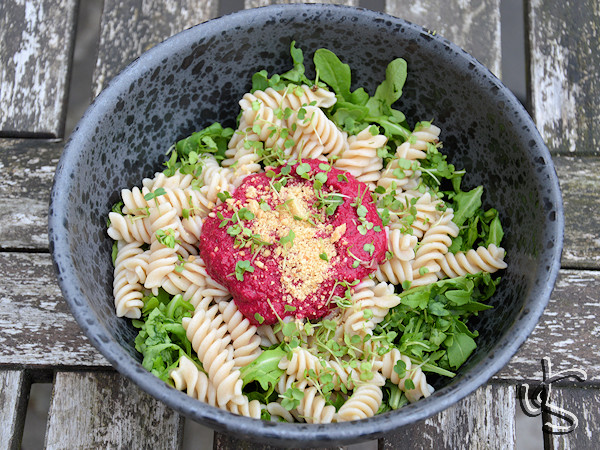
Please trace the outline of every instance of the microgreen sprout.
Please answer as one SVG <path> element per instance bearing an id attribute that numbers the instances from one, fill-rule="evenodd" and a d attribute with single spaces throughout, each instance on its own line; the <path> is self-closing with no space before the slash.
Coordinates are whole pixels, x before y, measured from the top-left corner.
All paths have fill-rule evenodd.
<path id="1" fill-rule="evenodd" d="M 235 276 L 238 281 L 244 281 L 244 273 L 247 272 L 251 273 L 254 272 L 254 268 L 251 264 L 251 261 L 247 260 L 239 260 L 241 261 L 237 261 L 235 268 Z"/>

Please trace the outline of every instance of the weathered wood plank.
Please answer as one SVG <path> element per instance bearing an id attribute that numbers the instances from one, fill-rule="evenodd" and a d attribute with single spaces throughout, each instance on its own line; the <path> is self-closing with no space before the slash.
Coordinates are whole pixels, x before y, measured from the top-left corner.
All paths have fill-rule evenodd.
<path id="1" fill-rule="evenodd" d="M 48 368 L 102 366 L 108 367 L 110 365 L 89 342 L 72 316 L 56 282 L 50 256 L 46 254 L 11 253 L 0 253 L 0 271 L 3 275 L 0 280 L 0 357 L 0 365 L 16 365 L 23 367 Z"/>
<path id="2" fill-rule="evenodd" d="M 567 434 L 544 434 L 545 448 L 549 450 L 592 449 L 598 447 L 598 437 L 600 433 L 600 422 L 598 417 L 600 401 L 600 390 L 591 388 L 585 389 L 569 387 L 552 388 L 547 404 L 561 408 L 575 415 L 577 419 L 577 427 L 571 432 Z M 554 415 L 543 413 L 543 423 L 549 422 L 550 427 L 569 427 L 571 424 L 563 418 Z"/>
<path id="3" fill-rule="evenodd" d="M 501 71 L 500 0 L 386 0 L 386 13 L 402 18 L 431 30 L 453 42 L 470 53 L 492 71 L 496 76 L 500 77 Z"/>
<path id="4" fill-rule="evenodd" d="M 0 448 L 5 449 L 19 449 L 25 420 L 27 404 L 29 396 L 28 392 L 29 388 L 24 371 L 0 371 L 0 405 L 3 405 L 0 409 Z"/>
<path id="5" fill-rule="evenodd" d="M 266 444 L 262 444 L 251 441 L 241 440 L 233 436 L 215 432 L 214 436 L 213 449 L 216 450 L 227 450 L 231 449 L 240 450 L 273 450 L 280 449 L 282 446 L 274 446 Z M 319 447 L 319 449 L 332 450 L 343 448 L 338 446 L 336 447 Z M 308 449 L 317 449 L 314 447 L 302 447 Z M 287 447 L 291 449 L 293 447 Z"/>
<path id="6" fill-rule="evenodd" d="M 161 402 L 154 399 L 142 391 L 127 379 L 115 373 L 96 372 L 92 373 L 66 373 L 60 372 L 56 374 L 46 434 L 46 448 L 51 449 L 80 448 L 110 448 L 163 449 L 180 448 L 183 435 L 183 418 Z"/>
<path id="7" fill-rule="evenodd" d="M 598 224 L 597 215 L 600 210 L 600 159 L 593 157 L 566 157 L 554 156 L 554 160 L 562 192 L 565 217 L 565 224 L 564 247 L 562 257 L 562 267 L 569 268 L 600 268 L 600 228 Z"/>
<path id="8" fill-rule="evenodd" d="M 552 153 L 571 153 L 600 155 L 600 130 L 597 125 L 600 115 L 600 81 L 597 75 L 600 71 L 600 60 L 597 56 L 600 51 L 600 4 L 594 0 L 531 0 L 528 4 L 529 35 L 530 101 L 535 121 Z"/>
<path id="9" fill-rule="evenodd" d="M 541 359 L 546 356 L 550 358 L 554 372 L 575 368 L 586 370 L 588 374 L 587 383 L 598 385 L 600 381 L 600 327 L 597 318 L 600 301 L 598 294 L 600 290 L 600 271 L 561 270 L 548 306 L 533 332 L 507 366 L 494 376 L 495 380 L 523 382 L 542 382 Z"/>
<path id="10" fill-rule="evenodd" d="M 35 135 L 59 137 L 63 135 L 71 61 L 74 43 L 77 0 L 25 0 L 0 2 L 0 93 L 0 135 L 10 136 L 19 135 L 30 136 Z"/>
<path id="11" fill-rule="evenodd" d="M 51 367 L 75 368 L 80 367 L 110 367 L 108 363 L 87 340 L 72 317 L 57 285 L 49 254 L 0 253 L 0 272 L 11 275 L 0 279 L 0 329 L 4 330 L 0 336 L 0 365 L 15 365 L 38 368 Z M 506 367 L 496 375 L 495 381 L 541 381 L 541 361 L 542 356 L 550 356 L 557 371 L 577 366 L 590 372 L 588 383 L 600 384 L 600 328 L 596 319 L 598 305 L 597 294 L 600 290 L 600 271 L 561 270 L 559 277 L 549 305 L 532 335 Z"/>
<path id="12" fill-rule="evenodd" d="M 110 80 L 132 61 L 150 48 L 178 32 L 216 16 L 217 12 L 217 0 L 205 0 L 201 2 L 194 0 L 180 0 L 165 2 L 158 2 L 151 0 L 105 0 L 101 23 L 101 32 L 98 55 L 93 80 L 93 97 L 97 96 Z"/>
<path id="13" fill-rule="evenodd" d="M 246 10 L 247 9 L 259 7 L 266 6 L 273 4 L 283 4 L 306 3 L 323 3 L 340 4 L 350 6 L 359 6 L 359 0 L 309 0 L 305 1 L 301 0 L 245 0 L 244 5 Z"/>
<path id="14" fill-rule="evenodd" d="M 480 388 L 472 394 L 453 406 L 430 418 L 410 426 L 404 427 L 380 439 L 380 450 L 390 450 L 399 448 L 399 442 L 404 450 L 425 448 L 446 449 L 510 449 L 515 448 L 515 405 L 516 399 L 515 388 L 510 386 L 490 384 Z"/>
<path id="15" fill-rule="evenodd" d="M 0 249 L 29 249 L 40 250 L 48 248 L 47 225 L 47 209 L 55 168 L 63 148 L 63 143 L 41 140 L 0 140 L 0 211 L 3 211 L 3 219 L 0 223 Z M 594 212 L 600 210 L 600 159 L 593 157 L 576 157 L 556 156 L 554 159 L 564 199 L 566 228 L 562 265 L 568 268 L 600 268 L 600 240 Z"/>
<path id="16" fill-rule="evenodd" d="M 2 216 L 0 223 L 0 248 L 41 249 L 48 249 L 48 206 L 55 169 L 62 151 L 64 144 L 60 142 L 54 142 L 42 140 L 8 140 L 0 139 L 0 209 Z"/>

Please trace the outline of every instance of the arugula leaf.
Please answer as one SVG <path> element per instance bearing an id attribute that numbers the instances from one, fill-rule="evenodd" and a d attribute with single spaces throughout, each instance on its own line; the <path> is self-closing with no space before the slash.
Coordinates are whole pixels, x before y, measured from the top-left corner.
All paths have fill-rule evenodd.
<path id="1" fill-rule="evenodd" d="M 184 300 L 181 295 L 171 296 L 161 289 L 158 296 L 150 296 L 143 298 L 144 306 L 142 310 L 142 320 L 133 320 L 133 325 L 140 330 L 135 340 L 135 348 L 143 355 L 142 366 L 161 379 L 166 382 L 171 383 L 169 372 L 177 366 L 182 355 L 186 355 L 200 367 L 202 367 L 186 336 L 186 332 L 181 323 L 183 317 L 191 317 L 194 308 L 190 303 Z"/>
<path id="2" fill-rule="evenodd" d="M 256 360 L 240 369 L 241 377 L 244 386 L 254 381 L 258 382 L 264 391 L 268 390 L 270 385 L 274 386 L 285 371 L 279 368 L 278 365 L 281 359 L 286 356 L 286 352 L 281 347 L 277 347 L 273 349 L 265 350 Z"/>
<path id="3" fill-rule="evenodd" d="M 460 227 L 463 225 L 466 220 L 474 216 L 481 206 L 481 198 L 483 191 L 483 186 L 479 186 L 468 192 L 460 192 L 453 197 L 453 203 L 454 215 L 453 222 Z"/>
<path id="4" fill-rule="evenodd" d="M 375 117 L 380 116 L 388 116 L 392 115 L 392 110 L 391 105 L 399 99 L 402 94 L 402 89 L 406 80 L 407 74 L 407 64 L 405 60 L 401 58 L 397 58 L 389 63 L 386 69 L 386 78 L 377 88 L 374 96 L 369 99 L 366 105 L 369 109 L 370 114 Z"/>
<path id="5" fill-rule="evenodd" d="M 175 146 L 176 157 L 172 157 L 175 161 L 169 161 L 171 167 L 167 164 L 168 169 L 176 168 L 173 172 L 178 168 L 188 169 L 183 173 L 192 173 L 196 167 L 199 155 L 206 154 L 212 154 L 219 161 L 224 159 L 228 143 L 235 131 L 231 128 L 223 128 L 220 123 L 215 122 L 209 126 L 177 142 Z M 177 156 L 180 162 L 176 162 Z"/>
<path id="6" fill-rule="evenodd" d="M 447 349 L 447 353 L 449 364 L 451 367 L 456 369 L 464 363 L 476 347 L 475 341 L 465 333 L 458 333 L 453 336 L 452 343 Z"/>
<path id="7" fill-rule="evenodd" d="M 444 376 L 454 376 L 450 370 L 458 367 L 473 351 L 473 339 L 478 333 L 469 329 L 465 322 L 470 316 L 492 306 L 483 303 L 493 295 L 500 279 L 493 280 L 489 273 L 481 272 L 473 275 L 469 274 L 462 277 L 441 280 L 435 283 L 406 290 L 398 295 L 401 303 L 389 311 L 384 320 L 375 329 L 375 336 L 393 336 L 391 344 L 418 364 L 422 364 L 423 370 L 437 373 Z"/>
<path id="8" fill-rule="evenodd" d="M 332 88 L 340 100 L 345 100 L 350 103 L 354 103 L 350 92 L 351 78 L 351 71 L 349 65 L 342 63 L 338 57 L 334 53 L 329 50 L 321 48 L 315 51 L 313 59 L 314 60 L 315 70 L 319 73 L 319 78 Z"/>

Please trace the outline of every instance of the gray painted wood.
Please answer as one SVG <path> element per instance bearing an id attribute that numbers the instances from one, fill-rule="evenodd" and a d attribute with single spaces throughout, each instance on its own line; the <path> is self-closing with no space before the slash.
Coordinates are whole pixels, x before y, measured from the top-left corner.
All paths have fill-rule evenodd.
<path id="1" fill-rule="evenodd" d="M 101 23 L 101 32 L 98 55 L 93 80 L 93 97 L 97 96 L 110 80 L 125 67 L 144 52 L 165 39 L 177 33 L 216 16 L 217 12 L 217 0 L 205 0 L 200 2 L 195 0 L 176 0 L 165 2 L 159 2 L 151 0 L 105 0 Z"/>
<path id="2" fill-rule="evenodd" d="M 386 12 L 419 25 L 453 42 L 470 53 L 492 71 L 496 76 L 500 77 L 501 71 L 500 0 L 386 0 Z"/>
<path id="3" fill-rule="evenodd" d="M 515 411 L 516 393 L 514 387 L 496 384 L 490 384 L 479 389 L 455 405 L 430 418 L 412 425 L 401 428 L 380 439 L 379 450 L 436 448 L 441 450 L 466 449 L 472 450 L 481 449 L 515 449 Z"/>
<path id="4" fill-rule="evenodd" d="M 231 435 L 226 435 L 215 431 L 214 436 L 213 450 L 227 450 L 231 449 L 240 450 L 273 450 L 280 449 L 280 446 L 275 446 L 248 441 L 238 439 Z M 336 447 L 319 447 L 319 449 L 326 450 L 339 450 L 345 448 L 338 446 Z M 311 450 L 316 450 L 316 447 L 302 447 Z M 288 447 L 286 448 L 292 449 L 292 447 Z"/>
<path id="5" fill-rule="evenodd" d="M 56 167 L 64 145 L 62 142 L 54 142 L 42 140 L 10 140 L 0 139 L 0 211 L 2 211 L 2 220 L 0 220 L 0 248 L 5 249 L 17 248 L 22 249 L 48 249 L 48 211 L 50 192 Z"/>
<path id="6" fill-rule="evenodd" d="M 19 449 L 25 420 L 29 386 L 23 371 L 0 371 L 0 405 L 3 405 L 0 409 L 0 448 L 5 449 Z"/>
<path id="7" fill-rule="evenodd" d="M 562 192 L 565 218 L 565 224 L 564 245 L 562 257 L 562 268 L 600 269 L 600 226 L 598 222 L 598 213 L 600 209 L 600 159 L 593 157 L 563 157 L 555 156 L 554 159 Z"/>
<path id="8" fill-rule="evenodd" d="M 77 0 L 32 0 L 28 1 L 0 1 L 0 84 L 0 135 L 8 136 L 21 135 L 62 136 L 64 130 L 68 85 L 74 40 Z"/>
<path id="9" fill-rule="evenodd" d="M 0 277 L 0 345 L 0 365 L 15 365 L 21 367 L 42 369 L 46 368 L 103 366 L 108 367 L 108 363 L 89 342 L 72 316 L 56 282 L 51 260 L 49 254 L 36 254 L 0 252 L 0 273 L 11 275 Z"/>
<path id="10" fill-rule="evenodd" d="M 600 41 L 598 37 L 600 30 L 600 4 L 595 0 L 533 0 L 528 3 L 529 38 L 530 100 L 534 118 L 551 151 L 555 153 L 571 153 L 600 155 L 600 130 L 597 125 L 600 114 L 600 81 L 597 75 L 600 71 Z"/>
<path id="11" fill-rule="evenodd" d="M 0 329 L 4 330 L 0 337 L 0 366 L 17 364 L 21 367 L 39 368 L 58 367 L 70 368 L 93 367 L 109 367 L 109 364 L 89 342 L 72 317 L 57 285 L 49 255 L 45 254 L 0 253 L 0 272 L 12 275 L 0 278 Z M 496 381 L 524 382 L 542 380 L 540 360 L 544 356 L 550 356 L 557 370 L 578 367 L 589 371 L 588 383 L 600 383 L 600 329 L 596 317 L 600 304 L 597 293 L 600 289 L 600 271 L 562 270 L 549 304 L 538 325 L 532 334 L 509 364 L 494 377 Z M 18 304 L 18 314 L 14 313 Z"/>
<path id="12" fill-rule="evenodd" d="M 587 384 L 600 384 L 600 326 L 597 319 L 600 305 L 600 271 L 561 270 L 548 306 L 533 332 L 507 366 L 494 376 L 494 380 L 513 381 L 518 383 L 527 382 L 542 382 L 542 368 L 541 361 L 544 356 L 550 357 L 554 372 L 576 368 L 588 371 Z"/>
<path id="13" fill-rule="evenodd" d="M 245 0 L 244 4 L 246 9 L 271 5 L 274 4 L 283 4 L 306 3 L 321 3 L 340 4 L 350 6 L 358 6 L 360 1 L 356 0 L 294 0 Z"/>
<path id="14" fill-rule="evenodd" d="M 24 249 L 43 250 L 48 248 L 47 225 L 47 214 L 49 197 L 56 165 L 62 151 L 63 143 L 43 140 L 0 140 L 0 209 L 3 213 L 4 220 L 0 221 L 0 249 Z M 565 243 L 562 258 L 563 267 L 569 268 L 600 269 L 600 243 L 594 211 L 600 211 L 600 160 L 593 157 L 577 157 L 555 156 L 554 159 L 563 195 L 566 221 L 565 232 Z"/>
<path id="15" fill-rule="evenodd" d="M 583 389 L 574 387 L 553 387 L 547 404 L 561 408 L 575 415 L 577 419 L 577 427 L 571 432 L 567 434 L 552 434 L 548 433 L 544 435 L 545 448 L 549 450 L 564 450 L 593 449 L 598 447 L 598 436 L 600 436 L 600 421 L 598 417 L 600 401 L 600 390 L 596 388 Z M 544 423 L 548 422 L 552 426 L 567 427 L 571 425 L 568 421 L 554 414 L 543 414 Z"/>
<path id="16" fill-rule="evenodd" d="M 56 375 L 46 434 L 46 449 L 84 448 L 109 448 L 164 449 L 179 448 L 183 435 L 183 418 L 165 405 L 146 394 L 125 378 L 115 373 L 97 372 L 92 373 L 59 372 Z"/>

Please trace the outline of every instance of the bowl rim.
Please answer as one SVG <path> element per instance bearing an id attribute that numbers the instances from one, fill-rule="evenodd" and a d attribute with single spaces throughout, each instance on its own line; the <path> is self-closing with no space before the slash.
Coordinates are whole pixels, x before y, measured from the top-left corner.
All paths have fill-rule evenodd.
<path id="1" fill-rule="evenodd" d="M 558 274 L 563 243 L 564 215 L 559 183 L 549 151 L 529 114 L 508 88 L 493 74 L 470 54 L 441 36 L 428 33 L 426 29 L 400 18 L 367 9 L 342 5 L 322 4 L 283 4 L 243 10 L 209 20 L 172 36 L 143 54 L 112 79 L 87 110 L 68 140 L 56 170 L 51 195 L 48 221 L 50 249 L 59 285 L 74 317 L 92 343 L 116 369 L 143 390 L 182 414 L 222 432 L 229 432 L 236 436 L 259 441 L 307 445 L 357 442 L 379 437 L 400 427 L 428 418 L 458 402 L 484 384 L 497 372 L 505 366 L 534 329 L 548 302 Z M 257 14 L 265 17 L 280 13 L 295 14 L 318 8 L 322 11 L 326 10 L 362 16 L 372 20 L 384 20 L 411 29 L 416 34 L 427 34 L 429 41 L 449 48 L 475 66 L 485 79 L 496 87 L 506 103 L 506 109 L 512 111 L 529 126 L 532 139 L 546 161 L 546 171 L 549 177 L 548 186 L 552 189 L 547 195 L 555 209 L 556 219 L 550 225 L 555 245 L 549 252 L 553 255 L 547 284 L 538 288 L 537 301 L 519 315 L 489 355 L 476 365 L 477 372 L 441 389 L 442 395 L 426 398 L 402 408 L 402 413 L 387 413 L 359 421 L 330 424 L 273 423 L 236 415 L 198 401 L 172 388 L 141 367 L 124 348 L 116 342 L 94 312 L 76 299 L 82 296 L 84 280 L 79 279 L 73 260 L 68 253 L 57 252 L 56 249 L 68 250 L 67 225 L 64 221 L 67 210 L 67 198 L 61 194 L 70 184 L 70 169 L 78 157 L 78 149 L 86 143 L 86 133 L 92 132 L 97 121 L 107 106 L 113 104 L 121 93 L 118 86 L 127 86 L 148 70 L 152 61 L 161 60 L 199 37 L 209 35 L 252 22 Z"/>

